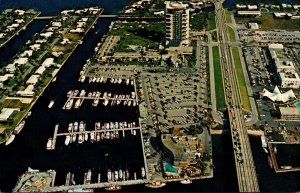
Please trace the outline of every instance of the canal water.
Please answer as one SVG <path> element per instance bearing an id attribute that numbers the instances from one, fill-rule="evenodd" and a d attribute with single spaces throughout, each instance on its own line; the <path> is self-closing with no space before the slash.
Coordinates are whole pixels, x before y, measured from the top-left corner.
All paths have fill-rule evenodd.
<path id="1" fill-rule="evenodd" d="M 140 138 L 128 136 L 125 140 L 117 140 L 79 146 L 75 145 L 68 147 L 64 146 L 64 138 L 59 139 L 56 150 L 51 152 L 46 150 L 47 139 L 53 135 L 55 124 L 60 123 L 59 132 L 65 131 L 68 123 L 83 120 L 87 122 L 90 129 L 96 120 L 111 121 L 137 121 L 137 109 L 133 107 L 105 107 L 101 105 L 97 109 L 91 108 L 91 104 L 84 103 L 83 107 L 78 110 L 65 111 L 61 109 L 66 99 L 66 93 L 71 89 L 102 90 L 118 93 L 130 93 L 132 88 L 125 85 L 91 85 L 78 83 L 79 72 L 87 59 L 93 54 L 93 49 L 108 29 L 111 19 L 100 19 L 95 28 L 90 31 L 84 40 L 83 44 L 79 46 L 60 71 L 56 82 L 50 84 L 43 95 L 32 109 L 32 115 L 28 119 L 24 128 L 11 145 L 0 147 L 0 191 L 11 191 L 20 175 L 26 171 L 28 167 L 41 170 L 54 169 L 58 171 L 56 185 L 64 184 L 66 173 L 70 171 L 75 173 L 75 181 L 81 184 L 83 180 L 83 175 L 88 169 L 92 169 L 94 176 L 98 171 L 102 173 L 103 181 L 106 177 L 106 172 L 108 168 L 112 169 L 127 168 L 132 172 L 139 172 L 143 159 L 141 155 Z M 229 135 L 223 136 L 213 136 L 214 178 L 196 181 L 189 185 L 183 185 L 179 183 L 170 183 L 158 191 L 192 192 L 207 191 L 234 191 L 238 190 L 232 150 L 231 139 Z M 267 166 L 267 156 L 262 150 L 259 137 L 250 139 L 261 191 L 300 191 L 300 172 L 277 174 Z M 105 13 L 111 14 L 115 13 L 130 2 L 130 0 L 71 0 L 67 1 L 55 0 L 46 0 L 42 1 L 32 0 L 17 0 L 13 1 L 5 0 L 0 0 L 0 9 L 7 7 L 35 7 L 42 11 L 42 15 L 54 15 L 63 9 L 99 5 L 105 9 Z M 16 37 L 6 46 L 0 50 L 0 63 L 6 64 L 13 55 L 37 32 L 41 30 L 48 21 L 34 21 L 26 30 Z M 140 192 L 157 192 L 157 190 L 147 188 L 142 185 L 123 187 L 123 191 Z M 55 99 L 55 105 L 51 110 L 47 108 L 49 101 Z"/>

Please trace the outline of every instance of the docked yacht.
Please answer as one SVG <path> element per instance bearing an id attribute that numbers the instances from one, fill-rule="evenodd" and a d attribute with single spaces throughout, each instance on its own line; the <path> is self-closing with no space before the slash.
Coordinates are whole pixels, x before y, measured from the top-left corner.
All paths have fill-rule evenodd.
<path id="1" fill-rule="evenodd" d="M 72 137 L 72 142 L 75 142 L 76 140 L 76 134 L 73 134 Z"/>
<path id="2" fill-rule="evenodd" d="M 96 105 L 97 107 L 99 103 L 99 99 L 94 99 L 92 106 L 96 107 Z"/>
<path id="3" fill-rule="evenodd" d="M 95 133 L 93 132 L 91 132 L 90 136 L 91 142 L 94 142 L 95 140 Z"/>
<path id="4" fill-rule="evenodd" d="M 81 144 L 83 143 L 84 137 L 83 139 L 83 134 L 79 134 L 78 139 L 78 143 Z"/>
<path id="5" fill-rule="evenodd" d="M 75 90 L 73 93 L 73 96 L 77 96 L 79 94 L 79 90 Z"/>
<path id="6" fill-rule="evenodd" d="M 74 122 L 74 131 L 77 132 L 78 130 L 78 122 Z"/>
<path id="7" fill-rule="evenodd" d="M 142 178 L 145 178 L 146 174 L 144 166 L 143 168 L 142 166 L 141 171 Z"/>
<path id="8" fill-rule="evenodd" d="M 84 131 L 84 122 L 82 121 L 80 121 L 79 128 L 80 133 L 81 132 Z"/>
<path id="9" fill-rule="evenodd" d="M 160 188 L 166 185 L 166 183 L 158 181 L 157 182 L 153 182 L 151 183 L 145 184 L 146 187 L 153 188 Z"/>
<path id="10" fill-rule="evenodd" d="M 73 123 L 69 123 L 68 128 L 68 132 L 73 132 Z"/>
<path id="11" fill-rule="evenodd" d="M 86 91 L 85 90 L 81 90 L 80 94 L 79 95 L 80 97 L 84 97 L 86 93 Z"/>
<path id="12" fill-rule="evenodd" d="M 71 136 L 69 135 L 67 135 L 65 140 L 65 144 L 66 146 L 69 145 L 71 138 Z"/>
<path id="13" fill-rule="evenodd" d="M 85 133 L 84 138 L 85 141 L 88 141 L 88 133 Z"/>
<path id="14" fill-rule="evenodd" d="M 48 108 L 52 108 L 55 102 L 54 100 L 51 100 L 48 106 Z"/>
<path id="15" fill-rule="evenodd" d="M 192 182 L 192 180 L 188 179 L 186 179 L 179 182 L 182 184 L 191 184 Z"/>
<path id="16" fill-rule="evenodd" d="M 122 180 L 123 178 L 123 173 L 122 169 L 119 169 L 119 179 Z"/>
<path id="17" fill-rule="evenodd" d="M 106 106 L 107 106 L 109 102 L 106 98 L 106 100 L 104 100 L 103 105 Z"/>
<path id="18" fill-rule="evenodd" d="M 14 138 L 15 140 L 15 135 L 13 133 L 6 142 L 5 144 L 6 146 L 13 142 Z"/>
<path id="19" fill-rule="evenodd" d="M 25 121 L 24 120 L 22 121 L 16 126 L 14 130 L 14 134 L 18 134 L 23 128 L 25 124 Z"/>
<path id="20" fill-rule="evenodd" d="M 126 180 L 128 180 L 130 175 L 129 171 L 130 170 L 126 169 L 126 177 L 125 175 Z"/>
<path id="21" fill-rule="evenodd" d="M 111 181 L 112 177 L 112 174 L 110 169 L 108 169 L 107 175 L 108 181 Z"/>
<path id="22" fill-rule="evenodd" d="M 116 171 L 118 170 L 114 171 L 114 177 L 115 181 L 118 181 L 119 177 L 118 175 L 118 171 Z"/>
<path id="23" fill-rule="evenodd" d="M 47 142 L 46 148 L 48 149 L 46 150 L 51 150 L 52 149 L 52 145 L 53 141 L 52 138 L 49 138 Z"/>
<path id="24" fill-rule="evenodd" d="M 96 141 L 99 142 L 101 138 L 101 135 L 98 131 L 96 134 Z"/>
<path id="25" fill-rule="evenodd" d="M 74 101 L 74 99 L 69 99 L 71 100 L 67 101 L 67 103 L 65 107 L 65 109 L 69 110 L 70 109 L 72 108 Z"/>
<path id="26" fill-rule="evenodd" d="M 81 99 L 78 98 L 75 103 L 74 109 L 75 108 L 79 108 L 81 103 Z"/>

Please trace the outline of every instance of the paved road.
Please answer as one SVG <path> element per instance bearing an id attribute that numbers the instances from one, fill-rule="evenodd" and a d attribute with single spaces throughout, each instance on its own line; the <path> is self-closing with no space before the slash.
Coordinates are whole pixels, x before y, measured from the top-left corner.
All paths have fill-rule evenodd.
<path id="1" fill-rule="evenodd" d="M 216 0 L 218 1 L 214 1 L 216 17 L 217 35 L 219 43 L 220 43 L 219 47 L 222 76 L 225 93 L 225 99 L 228 109 L 232 140 L 234 151 L 235 162 L 237 174 L 239 189 L 240 192 L 259 192 L 259 188 L 252 155 L 251 148 L 248 136 L 244 119 L 243 109 L 241 107 L 242 102 L 234 64 L 233 61 L 233 57 L 229 38 L 227 28 L 225 15 L 224 10 L 222 5 L 223 1 Z"/>

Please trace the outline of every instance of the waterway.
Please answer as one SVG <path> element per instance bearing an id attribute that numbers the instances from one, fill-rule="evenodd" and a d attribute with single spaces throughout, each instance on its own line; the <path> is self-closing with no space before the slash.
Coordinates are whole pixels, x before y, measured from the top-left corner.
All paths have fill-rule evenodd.
<path id="1" fill-rule="evenodd" d="M 57 81 L 49 86 L 33 108 L 31 117 L 28 119 L 24 128 L 11 145 L 0 147 L 0 191 L 11 191 L 17 181 L 18 176 L 25 172 L 28 167 L 42 170 L 53 169 L 58 170 L 57 184 L 63 184 L 65 175 L 68 171 L 75 172 L 75 181 L 81 184 L 84 172 L 91 168 L 95 173 L 102 172 L 105 178 L 105 172 L 108 167 L 114 169 L 127 167 L 132 171 L 137 171 L 142 164 L 140 138 L 131 138 L 125 141 L 117 141 L 103 142 L 96 144 L 87 144 L 82 146 L 69 148 L 62 145 L 63 139 L 57 143 L 58 149 L 52 152 L 47 151 L 45 147 L 48 138 L 52 136 L 55 124 L 60 122 L 61 128 L 66 128 L 67 122 L 85 120 L 91 128 L 95 120 L 116 121 L 137 121 L 137 110 L 133 108 L 115 108 L 111 110 L 102 106 L 95 110 L 87 106 L 78 111 L 73 110 L 69 112 L 61 110 L 66 98 L 66 94 L 68 90 L 77 88 L 109 90 L 113 92 L 130 92 L 132 88 L 115 85 L 90 86 L 81 84 L 77 81 L 80 69 L 92 54 L 95 46 L 108 29 L 111 19 L 100 19 L 95 28 L 91 31 L 62 68 L 58 75 Z M 190 185 L 182 185 L 178 183 L 170 183 L 158 191 L 192 192 L 209 191 L 238 191 L 237 182 L 230 135 L 223 136 L 213 136 L 214 178 L 196 181 Z M 256 138 L 250 139 L 261 191 L 300 191 L 300 172 L 276 174 L 267 166 L 267 157 L 261 147 L 260 139 Z M 43 15 L 54 15 L 63 9 L 70 8 L 99 5 L 105 9 L 105 13 L 112 14 L 120 10 L 125 5 L 131 0 L 118 0 L 114 1 L 108 0 L 71 0 L 67 1 L 55 0 L 38 1 L 34 0 L 17 0 L 13 1 L 5 0 L 0 0 L 0 9 L 7 7 L 35 7 L 41 11 Z M 10 45 L 1 50 L 1 63 L 6 63 L 36 32 L 40 31 L 47 21 L 34 21 L 26 30 L 12 40 L 11 46 L 15 46 L 14 50 L 9 50 Z M 147 188 L 142 185 L 124 187 L 123 191 L 142 192 L 157 192 L 157 190 Z M 48 104 L 54 98 L 56 102 L 51 110 L 47 109 Z"/>

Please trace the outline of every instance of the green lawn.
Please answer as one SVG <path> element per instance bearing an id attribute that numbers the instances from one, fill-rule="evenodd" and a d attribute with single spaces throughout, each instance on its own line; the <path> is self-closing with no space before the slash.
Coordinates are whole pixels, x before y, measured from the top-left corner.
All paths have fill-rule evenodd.
<path id="1" fill-rule="evenodd" d="M 262 13 L 262 16 L 257 18 L 249 17 L 236 17 L 235 19 L 238 24 L 243 24 L 249 22 L 257 22 L 259 25 L 261 30 L 271 30 L 278 29 L 295 30 L 299 30 L 300 28 L 300 24 L 299 20 L 295 19 L 275 19 L 272 13 Z"/>
<path id="2" fill-rule="evenodd" d="M 216 97 L 217 109 L 221 109 L 226 107 L 225 100 L 223 85 L 222 78 L 221 68 L 219 58 L 219 51 L 218 47 L 213 47 L 213 55 L 214 71 L 215 87 Z"/>
<path id="3" fill-rule="evenodd" d="M 248 96 L 246 84 L 242 68 L 242 66 L 238 50 L 238 48 L 234 47 L 232 49 L 234 61 L 236 71 L 238 80 L 239 87 L 243 104 L 242 103 L 242 107 L 250 111 L 251 111 L 251 107 L 249 98 Z"/>
<path id="4" fill-rule="evenodd" d="M 192 17 L 191 17 L 190 21 L 191 29 L 194 30 L 201 30 L 205 28 L 207 22 L 206 21 L 206 14 L 202 12 L 200 13 L 198 13 Z"/>
<path id="5" fill-rule="evenodd" d="M 164 36 L 165 32 L 165 26 L 164 22 L 154 22 L 145 24 L 143 23 L 139 23 L 131 22 L 129 23 L 116 23 L 113 28 L 109 33 L 109 35 L 121 36 L 122 37 L 119 43 L 116 47 L 116 51 L 119 52 L 126 52 L 133 51 L 132 49 L 128 47 L 129 45 L 144 46 L 148 48 L 149 49 L 153 49 L 158 50 L 158 48 L 159 44 Z"/>
<path id="6" fill-rule="evenodd" d="M 226 9 L 225 12 L 226 22 L 228 23 L 232 23 L 230 11 Z"/>
<path id="7" fill-rule="evenodd" d="M 236 40 L 234 32 L 234 30 L 230 27 L 229 26 L 227 27 L 229 36 L 231 42 L 235 42 Z"/>
<path id="8" fill-rule="evenodd" d="M 213 12 L 209 12 L 211 13 L 208 13 L 208 27 L 207 25 L 208 30 L 212 30 L 217 28 L 216 27 L 215 14 Z"/>
<path id="9" fill-rule="evenodd" d="M 216 43 L 217 39 L 217 33 L 218 32 L 215 31 L 211 32 L 212 41 L 215 41 Z"/>

